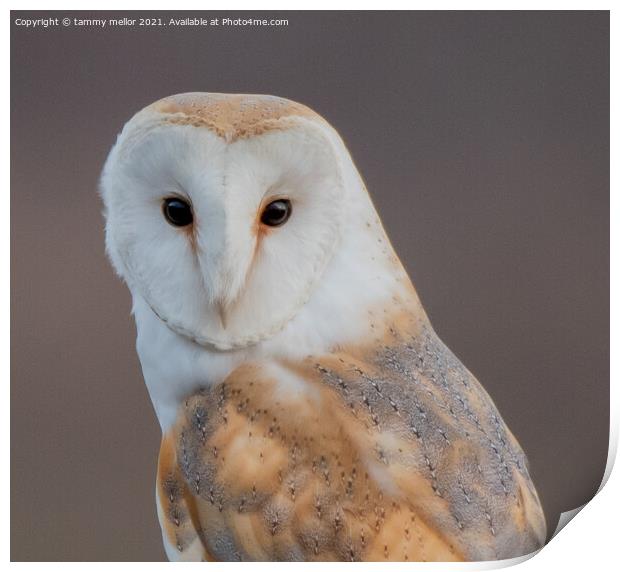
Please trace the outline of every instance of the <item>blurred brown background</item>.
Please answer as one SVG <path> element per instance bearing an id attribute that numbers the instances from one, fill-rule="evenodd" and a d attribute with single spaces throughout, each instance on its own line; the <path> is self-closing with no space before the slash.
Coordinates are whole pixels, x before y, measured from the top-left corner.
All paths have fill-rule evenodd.
<path id="1" fill-rule="evenodd" d="M 552 532 L 560 513 L 590 500 L 602 477 L 608 448 L 609 216 L 609 13 L 416 13 L 228 12 L 228 16 L 289 18 L 288 28 L 26 28 L 14 26 L 17 17 L 223 16 L 215 13 L 12 12 L 11 119 L 12 144 L 11 553 L 12 560 L 155 560 L 164 558 L 154 500 L 155 469 L 160 437 L 135 352 L 129 293 L 114 275 L 104 255 L 103 224 L 97 189 L 99 171 L 117 132 L 136 110 L 165 95 L 187 91 L 272 93 L 304 102 L 331 120 L 347 142 L 399 254 L 411 274 L 437 332 L 485 385 L 526 451 Z"/>

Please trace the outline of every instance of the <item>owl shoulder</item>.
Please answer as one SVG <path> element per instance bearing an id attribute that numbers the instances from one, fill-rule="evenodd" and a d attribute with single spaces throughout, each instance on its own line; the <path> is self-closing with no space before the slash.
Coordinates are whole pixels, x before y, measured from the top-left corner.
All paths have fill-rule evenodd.
<path id="1" fill-rule="evenodd" d="M 438 342 L 431 338 L 387 345 L 369 353 L 344 351 L 296 362 L 279 361 L 243 364 L 218 385 L 206 387 L 185 399 L 177 423 L 168 436 L 173 444 L 174 468 L 187 500 L 184 512 L 203 548 L 205 557 L 220 560 L 449 560 L 505 558 L 530 552 L 540 545 L 545 523 L 519 447 L 501 419 L 491 400 L 472 375 Z M 178 532 L 183 526 L 174 522 L 174 511 L 166 511 Z M 192 547 L 191 535 L 184 540 L 180 542 Z"/>

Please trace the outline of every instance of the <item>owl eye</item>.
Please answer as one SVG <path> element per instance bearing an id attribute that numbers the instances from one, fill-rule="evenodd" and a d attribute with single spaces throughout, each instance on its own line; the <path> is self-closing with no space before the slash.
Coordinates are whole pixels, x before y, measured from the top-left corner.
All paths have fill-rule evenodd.
<path id="1" fill-rule="evenodd" d="M 174 226 L 182 227 L 191 224 L 193 221 L 193 216 L 191 206 L 185 201 L 176 197 L 172 197 L 164 199 L 162 208 L 164 216 L 168 222 Z"/>
<path id="2" fill-rule="evenodd" d="M 268 226 L 275 227 L 283 225 L 289 219 L 292 210 L 291 201 L 287 199 L 277 199 L 268 204 L 263 211 L 261 217 L 261 222 Z"/>

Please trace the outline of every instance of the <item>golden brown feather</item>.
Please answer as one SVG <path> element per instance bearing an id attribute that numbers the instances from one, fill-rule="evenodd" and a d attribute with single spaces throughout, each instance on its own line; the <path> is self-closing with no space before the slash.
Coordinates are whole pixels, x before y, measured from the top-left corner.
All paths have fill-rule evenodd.
<path id="1" fill-rule="evenodd" d="M 238 367 L 221 385 L 207 387 L 186 399 L 175 428 L 163 438 L 158 481 L 165 530 L 170 543 L 182 550 L 200 543 L 203 559 L 230 560 L 389 560 L 434 561 L 503 559 L 532 552 L 541 546 L 546 535 L 544 518 L 520 448 L 482 387 L 436 336 L 426 321 L 402 313 L 382 335 L 382 343 L 372 348 L 344 348 L 330 355 L 308 357 L 304 362 L 258 362 Z"/>
<path id="2" fill-rule="evenodd" d="M 291 117 L 305 117 L 322 120 L 318 114 L 306 106 L 280 97 L 260 95 L 203 93 L 186 93 L 167 97 L 152 104 L 148 108 L 161 114 L 167 123 L 205 127 L 230 142 L 261 134 L 288 126 L 287 120 Z"/>

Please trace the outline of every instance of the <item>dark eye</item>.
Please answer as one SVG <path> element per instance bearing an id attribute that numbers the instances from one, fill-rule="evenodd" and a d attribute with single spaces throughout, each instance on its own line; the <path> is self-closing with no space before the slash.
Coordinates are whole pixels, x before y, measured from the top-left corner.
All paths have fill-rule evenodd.
<path id="1" fill-rule="evenodd" d="M 193 222 L 193 216 L 191 206 L 185 201 L 176 197 L 173 197 L 164 199 L 163 206 L 163 212 L 166 219 L 172 225 L 180 227 L 187 226 Z"/>
<path id="2" fill-rule="evenodd" d="M 290 217 L 292 208 L 291 205 L 291 201 L 287 199 L 277 199 L 267 205 L 263 211 L 261 218 L 262 223 L 268 226 L 275 227 L 283 225 Z"/>

